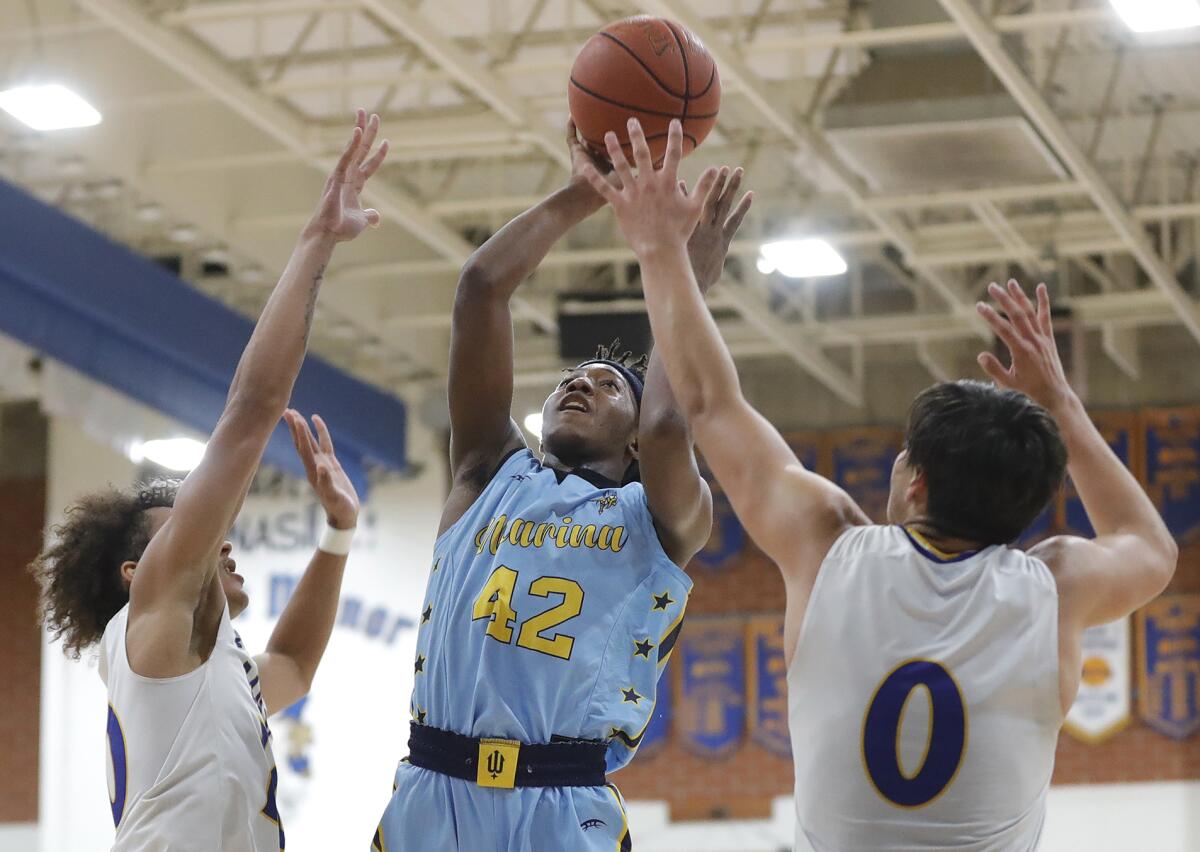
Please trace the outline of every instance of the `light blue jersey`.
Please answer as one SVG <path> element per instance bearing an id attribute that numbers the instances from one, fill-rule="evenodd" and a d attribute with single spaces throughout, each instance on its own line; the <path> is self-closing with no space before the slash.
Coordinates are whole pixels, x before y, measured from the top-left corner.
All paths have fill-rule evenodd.
<path id="1" fill-rule="evenodd" d="M 659 541 L 641 483 L 619 486 L 589 471 L 565 474 L 544 466 L 524 448 L 508 457 L 465 515 L 438 539 L 420 626 L 412 711 L 417 722 L 471 736 L 511 738 L 528 743 L 545 743 L 559 737 L 607 741 L 607 771 L 617 770 L 631 760 L 652 715 L 659 677 L 678 638 L 692 581 L 665 553 Z"/>

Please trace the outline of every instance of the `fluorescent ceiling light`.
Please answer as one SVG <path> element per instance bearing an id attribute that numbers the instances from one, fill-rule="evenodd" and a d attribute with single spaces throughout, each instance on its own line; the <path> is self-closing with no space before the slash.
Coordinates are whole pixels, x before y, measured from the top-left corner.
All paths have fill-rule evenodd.
<path id="1" fill-rule="evenodd" d="M 73 91 L 59 84 L 23 86 L 0 92 L 0 108 L 34 130 L 47 131 L 93 126 L 101 122 L 102 116 L 98 111 Z"/>
<path id="2" fill-rule="evenodd" d="M 828 243 L 821 239 L 784 240 L 761 245 L 757 268 L 765 275 L 776 271 L 788 278 L 809 278 L 841 275 L 847 271 L 847 264 L 840 254 Z"/>
<path id="3" fill-rule="evenodd" d="M 1200 25 L 1200 0 L 1110 0 L 1114 9 L 1128 27 L 1135 32 L 1153 32 L 1194 27 Z"/>
<path id="4" fill-rule="evenodd" d="M 186 472 L 193 470 L 200 462 L 203 457 L 206 447 L 206 443 L 190 438 L 174 438 L 153 440 L 133 444 L 128 451 L 129 458 L 136 463 L 146 460 L 171 471 Z"/>
<path id="5" fill-rule="evenodd" d="M 531 413 L 525 417 L 523 422 L 526 430 L 533 436 L 540 440 L 542 435 L 543 415 L 541 411 Z"/>

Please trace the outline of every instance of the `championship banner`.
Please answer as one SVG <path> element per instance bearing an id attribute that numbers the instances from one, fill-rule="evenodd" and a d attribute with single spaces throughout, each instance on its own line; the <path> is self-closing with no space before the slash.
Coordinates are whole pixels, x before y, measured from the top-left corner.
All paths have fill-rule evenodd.
<path id="1" fill-rule="evenodd" d="M 679 666 L 680 687 L 677 723 L 679 731 L 688 747 L 706 757 L 715 758 L 730 756 L 740 744 L 745 721 L 744 625 L 739 621 L 717 618 L 713 619 L 689 619 L 687 630 L 682 633 L 677 646 L 675 665 Z"/>
<path id="2" fill-rule="evenodd" d="M 1145 431 L 1146 489 L 1168 527 L 1182 545 L 1185 538 L 1200 531 L 1200 409 L 1145 410 L 1142 415 Z"/>
<path id="3" fill-rule="evenodd" d="M 667 742 L 670 728 L 673 703 L 674 679 L 672 667 L 668 666 L 661 676 L 658 682 L 655 702 L 650 720 L 643 734 L 638 750 L 638 755 L 643 758 L 654 753 Z"/>
<path id="4" fill-rule="evenodd" d="M 713 500 L 713 525 L 709 540 L 705 545 L 693 558 L 701 566 L 711 569 L 719 569 L 732 558 L 741 553 L 745 546 L 747 537 L 744 529 L 735 514 L 732 506 L 724 491 L 705 463 L 701 459 L 701 473 L 709 484 Z"/>
<path id="5" fill-rule="evenodd" d="M 1129 618 L 1086 629 L 1082 637 L 1082 676 L 1078 694 L 1064 722 L 1064 730 L 1077 739 L 1092 744 L 1102 743 L 1123 729 L 1131 719 L 1131 686 L 1130 659 L 1131 631 Z"/>
<path id="6" fill-rule="evenodd" d="M 1126 467 L 1139 477 L 1143 454 L 1142 433 L 1137 412 L 1098 412 L 1089 415 L 1114 453 Z M 1065 486 L 1062 503 L 1062 516 L 1057 527 L 1070 534 L 1090 537 L 1094 535 L 1094 531 L 1072 482 L 1068 476 Z"/>
<path id="7" fill-rule="evenodd" d="M 1147 725 L 1172 738 L 1185 739 L 1200 730 L 1200 594 L 1164 595 L 1153 601 L 1136 614 L 1137 623 L 1139 665 L 1139 716 Z"/>
<path id="8" fill-rule="evenodd" d="M 783 615 L 753 617 L 747 622 L 746 645 L 748 681 L 748 725 L 751 738 L 769 750 L 782 756 L 791 757 L 791 745 L 788 725 L 787 672 L 784 651 Z"/>
<path id="9" fill-rule="evenodd" d="M 831 434 L 832 479 L 845 490 L 875 523 L 886 523 L 891 474 L 895 459 L 902 447 L 903 437 L 901 430 L 881 427 L 863 427 L 840 430 Z"/>

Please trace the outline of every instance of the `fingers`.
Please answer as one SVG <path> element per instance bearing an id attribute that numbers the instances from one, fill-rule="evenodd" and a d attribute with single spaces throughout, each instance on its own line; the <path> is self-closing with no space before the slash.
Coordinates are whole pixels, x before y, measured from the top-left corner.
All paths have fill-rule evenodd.
<path id="1" fill-rule="evenodd" d="M 653 161 L 645 135 L 640 123 L 636 118 L 632 118 L 626 123 L 635 160 L 639 173 L 645 177 L 649 177 L 654 170 Z"/>
<path id="2" fill-rule="evenodd" d="M 316 429 L 319 440 L 319 445 L 322 451 L 329 454 L 334 454 L 334 447 L 330 432 L 324 420 L 317 414 L 313 414 L 312 419 Z"/>
<path id="3" fill-rule="evenodd" d="M 720 221 L 719 214 L 720 202 L 729 177 L 729 171 L 727 167 L 721 167 L 713 184 L 705 200 L 704 211 L 701 219 L 713 223 Z"/>
<path id="4" fill-rule="evenodd" d="M 744 169 L 740 167 L 734 169 L 719 199 L 715 215 L 715 221 L 719 223 L 726 221 L 744 177 Z"/>
<path id="5" fill-rule="evenodd" d="M 718 178 L 719 170 L 713 167 L 710 167 L 703 172 L 697 183 L 691 198 L 698 198 L 707 199 L 712 191 Z"/>
<path id="6" fill-rule="evenodd" d="M 346 147 L 343 151 L 335 168 L 334 173 L 334 177 L 340 181 L 344 180 L 349 171 L 351 165 L 361 142 L 363 130 L 360 126 L 355 126 L 352 136 Z"/>
<path id="7" fill-rule="evenodd" d="M 673 118 L 669 125 L 667 145 L 662 167 L 664 178 L 673 182 L 676 178 L 679 164 L 682 158 L 682 141 L 683 137 L 681 121 Z M 644 136 L 639 122 L 637 124 L 637 132 L 644 142 Z M 630 121 L 631 128 L 636 119 Z M 639 169 L 643 168 L 639 160 Z M 648 146 L 646 152 L 649 159 Z"/>
<path id="8" fill-rule="evenodd" d="M 993 331 L 1008 347 L 1012 353 L 1025 349 L 1026 345 L 1010 322 L 1001 317 L 990 305 L 981 302 L 976 305 L 978 312 Z"/>
<path id="9" fill-rule="evenodd" d="M 356 163 L 360 165 L 373 146 L 380 127 L 380 120 L 378 114 L 372 114 L 365 125 L 362 141 L 357 152 Z"/>
<path id="10" fill-rule="evenodd" d="M 723 233 L 727 242 L 732 240 L 738 231 L 744 219 L 751 207 L 754 199 L 753 192 L 747 192 L 743 197 L 733 212 L 725 222 Z"/>
<path id="11" fill-rule="evenodd" d="M 1032 322 L 1032 316 L 1028 308 L 1028 302 L 1016 281 L 1009 281 L 1007 290 L 995 283 L 989 285 L 988 292 L 997 303 L 1004 309 L 1009 321 L 1015 329 L 1025 340 L 1030 341 L 1037 337 L 1038 333 Z M 1014 295 L 1014 289 L 1018 295 Z"/>
<path id="12" fill-rule="evenodd" d="M 614 132 L 610 131 L 605 136 L 606 148 L 615 171 L 623 187 L 633 186 L 634 176 L 630 165 L 619 143 L 617 136 Z"/>
<path id="13" fill-rule="evenodd" d="M 305 468 L 306 474 L 313 475 L 315 468 L 315 459 L 312 442 L 307 434 L 307 425 L 301 415 L 294 410 L 289 409 L 285 414 L 285 419 L 289 427 L 295 448 Z"/>
<path id="14" fill-rule="evenodd" d="M 367 208 L 363 212 L 367 222 L 367 225 L 372 228 L 377 228 L 380 226 L 382 219 L 381 215 L 378 210 L 371 208 Z"/>
<path id="15" fill-rule="evenodd" d="M 977 358 L 977 362 L 987 375 L 990 377 L 998 384 L 1006 387 L 1011 386 L 1012 376 L 1011 371 L 1005 369 L 999 360 L 995 355 L 989 352 L 983 352 Z"/>
<path id="16" fill-rule="evenodd" d="M 1037 312 L 1038 322 L 1042 332 L 1048 336 L 1053 337 L 1053 321 L 1047 284 L 1041 282 L 1037 288 L 1036 293 L 1038 309 Z"/>
<path id="17" fill-rule="evenodd" d="M 590 162 L 582 167 L 582 174 L 595 191 L 608 202 L 611 203 L 619 197 L 619 190 L 611 185 Z M 625 168 L 628 169 L 627 163 Z"/>
<path id="18" fill-rule="evenodd" d="M 567 119 L 566 126 L 566 140 L 569 147 L 573 147 L 579 145 L 577 127 L 572 117 Z"/>
<path id="19" fill-rule="evenodd" d="M 364 183 L 372 177 L 380 167 L 384 161 L 388 153 L 390 145 L 389 141 L 385 139 L 381 144 L 378 149 L 360 168 L 360 180 Z"/>

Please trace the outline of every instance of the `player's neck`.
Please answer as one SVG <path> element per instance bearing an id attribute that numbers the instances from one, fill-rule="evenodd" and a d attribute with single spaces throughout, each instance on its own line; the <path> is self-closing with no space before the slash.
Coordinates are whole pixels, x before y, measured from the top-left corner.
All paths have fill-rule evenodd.
<path id="1" fill-rule="evenodd" d="M 980 542 L 970 539 L 958 537 L 941 532 L 932 522 L 922 517 L 916 517 L 908 520 L 902 525 L 907 529 L 918 534 L 924 540 L 935 547 L 940 552 L 952 554 L 959 554 L 983 549 L 986 545 Z"/>
<path id="2" fill-rule="evenodd" d="M 570 473 L 580 469 L 585 469 L 618 483 L 623 481 L 624 475 L 629 463 L 624 457 L 603 459 L 559 457 L 548 451 L 543 454 L 542 465 L 565 473 Z"/>

